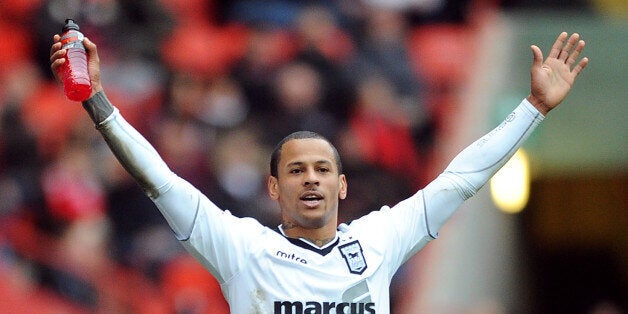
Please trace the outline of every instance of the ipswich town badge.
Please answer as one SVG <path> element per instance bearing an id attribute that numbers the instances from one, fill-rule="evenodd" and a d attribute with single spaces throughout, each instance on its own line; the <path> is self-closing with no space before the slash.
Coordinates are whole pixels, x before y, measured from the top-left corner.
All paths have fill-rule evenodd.
<path id="1" fill-rule="evenodd" d="M 363 273 L 367 267 L 366 261 L 364 257 L 362 248 L 357 240 L 338 247 L 342 255 L 346 262 L 350 272 L 359 275 Z"/>

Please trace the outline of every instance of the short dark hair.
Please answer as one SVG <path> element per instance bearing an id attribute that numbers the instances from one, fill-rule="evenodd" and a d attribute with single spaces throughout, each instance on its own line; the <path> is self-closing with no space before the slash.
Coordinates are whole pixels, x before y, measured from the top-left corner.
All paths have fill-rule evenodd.
<path id="1" fill-rule="evenodd" d="M 335 161 L 338 169 L 338 173 L 342 175 L 342 165 L 338 151 L 334 145 L 325 137 L 315 132 L 309 131 L 298 131 L 290 134 L 281 140 L 276 146 L 273 151 L 271 155 L 270 166 L 270 172 L 271 176 L 278 177 L 278 164 L 281 156 L 283 145 L 287 142 L 291 140 L 298 139 L 321 139 L 325 141 L 329 144 L 332 149 Z"/>

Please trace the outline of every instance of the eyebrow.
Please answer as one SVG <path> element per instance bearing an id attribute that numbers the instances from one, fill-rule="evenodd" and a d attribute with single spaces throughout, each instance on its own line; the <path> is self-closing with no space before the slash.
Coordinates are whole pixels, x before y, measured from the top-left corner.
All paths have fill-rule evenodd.
<path id="1" fill-rule="evenodd" d="M 286 167 L 299 166 L 301 166 L 305 164 L 305 162 L 299 161 L 295 161 L 287 164 Z M 314 162 L 315 165 L 326 164 L 333 164 L 331 161 L 327 160 L 319 160 Z"/>

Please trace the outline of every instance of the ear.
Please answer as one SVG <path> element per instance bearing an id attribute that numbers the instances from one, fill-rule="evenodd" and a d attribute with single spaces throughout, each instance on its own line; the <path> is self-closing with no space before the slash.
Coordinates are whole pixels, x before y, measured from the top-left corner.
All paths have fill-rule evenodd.
<path id="1" fill-rule="evenodd" d="M 270 199 L 276 200 L 279 198 L 278 183 L 278 179 L 275 177 L 271 175 L 272 176 L 269 176 L 267 184 L 269 196 L 272 198 Z"/>
<path id="2" fill-rule="evenodd" d="M 340 186 L 338 198 L 339 197 L 341 200 L 346 198 L 347 196 L 347 183 L 346 176 L 343 174 L 342 173 L 339 177 L 339 182 Z"/>

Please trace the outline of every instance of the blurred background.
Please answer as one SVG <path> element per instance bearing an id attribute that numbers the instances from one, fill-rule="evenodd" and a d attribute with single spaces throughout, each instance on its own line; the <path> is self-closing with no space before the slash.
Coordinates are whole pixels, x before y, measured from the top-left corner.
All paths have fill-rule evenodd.
<path id="1" fill-rule="evenodd" d="M 115 160 L 79 104 L 68 102 L 49 70 L 49 51 L 53 35 L 60 32 L 66 18 L 74 18 L 84 34 L 98 45 L 105 91 L 124 116 L 153 144 L 173 170 L 199 188 L 221 207 L 239 216 L 252 216 L 271 227 L 278 225 L 278 207 L 266 195 L 265 186 L 270 150 L 284 135 L 299 129 L 315 130 L 335 141 L 343 159 L 349 184 L 349 197 L 340 204 L 341 221 L 349 221 L 387 204 L 392 205 L 435 178 L 457 152 L 498 124 L 529 93 L 530 44 L 537 44 L 546 54 L 560 31 L 577 32 L 587 41 L 586 55 L 592 61 L 562 105 L 550 114 L 503 172 L 460 209 L 432 243 L 402 267 L 391 285 L 392 313 L 626 313 L 628 309 L 628 112 L 624 103 L 628 96 L 628 2 L 620 0 L 321 0 L 150 1 L 146 0 L 1 0 L 0 5 L 0 233 L 0 313 L 228 313 L 216 281 L 184 251 L 155 207 Z M 501 198 L 505 192 L 519 195 L 514 205 Z"/>

